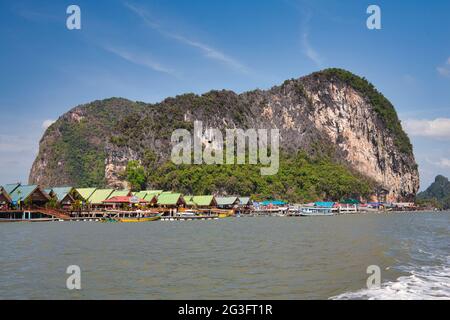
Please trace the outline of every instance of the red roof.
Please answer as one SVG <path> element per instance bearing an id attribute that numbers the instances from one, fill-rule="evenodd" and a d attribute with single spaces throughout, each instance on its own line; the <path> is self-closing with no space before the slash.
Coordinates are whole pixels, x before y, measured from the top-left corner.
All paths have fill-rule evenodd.
<path id="1" fill-rule="evenodd" d="M 103 203 L 128 203 L 126 204 L 132 203 L 131 198 L 135 198 L 132 196 L 115 196 L 103 201 Z M 149 203 L 143 199 L 138 198 L 140 204 L 141 203 Z"/>

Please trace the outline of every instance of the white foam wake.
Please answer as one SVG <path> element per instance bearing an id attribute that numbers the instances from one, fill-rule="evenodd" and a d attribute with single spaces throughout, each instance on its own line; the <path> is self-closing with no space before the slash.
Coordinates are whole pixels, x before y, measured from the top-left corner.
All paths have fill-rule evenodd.
<path id="1" fill-rule="evenodd" d="M 410 275 L 400 277 L 395 281 L 386 282 L 378 289 L 364 289 L 353 292 L 348 292 L 329 298 L 339 300 L 357 299 L 380 300 L 432 300 L 436 299 L 443 300 L 450 300 L 450 267 L 444 266 L 442 267 L 422 267 L 418 270 L 410 271 Z"/>

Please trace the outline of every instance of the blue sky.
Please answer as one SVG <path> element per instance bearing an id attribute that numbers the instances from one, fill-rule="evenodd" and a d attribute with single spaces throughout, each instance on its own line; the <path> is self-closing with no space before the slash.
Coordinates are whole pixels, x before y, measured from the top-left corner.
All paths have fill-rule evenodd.
<path id="1" fill-rule="evenodd" d="M 422 187 L 427 187 L 437 173 L 450 176 L 450 26 L 450 1 L 425 1 L 297 0 L 249 1 L 235 0 L 111 1 L 2 0 L 0 4 L 0 75 L 0 106 L 1 112 L 0 139 L 0 184 L 16 181 L 26 182 L 30 168 L 38 149 L 38 143 L 47 125 L 74 106 L 94 100 L 115 96 L 148 102 L 158 102 L 166 97 L 189 92 L 201 93 L 214 89 L 228 89 L 240 92 L 256 88 L 267 89 L 289 78 L 298 77 L 326 67 L 342 67 L 367 78 L 393 102 L 412 140 L 421 175 Z M 66 7 L 76 3 L 81 9 L 82 30 L 67 30 L 66 25 Z M 382 30 L 366 29 L 367 8 L 372 3 L 381 7 Z"/>

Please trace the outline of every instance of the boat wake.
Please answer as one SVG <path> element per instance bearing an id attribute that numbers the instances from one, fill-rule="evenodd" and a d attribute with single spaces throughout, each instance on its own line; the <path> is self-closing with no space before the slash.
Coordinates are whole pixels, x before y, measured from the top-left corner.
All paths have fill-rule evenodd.
<path id="1" fill-rule="evenodd" d="M 353 292 L 348 292 L 329 298 L 336 300 L 424 300 L 450 300 L 450 268 L 447 264 L 446 266 L 426 267 L 422 267 L 409 271 L 410 275 L 398 277 L 397 280 L 383 283 L 379 289 L 364 289 Z"/>

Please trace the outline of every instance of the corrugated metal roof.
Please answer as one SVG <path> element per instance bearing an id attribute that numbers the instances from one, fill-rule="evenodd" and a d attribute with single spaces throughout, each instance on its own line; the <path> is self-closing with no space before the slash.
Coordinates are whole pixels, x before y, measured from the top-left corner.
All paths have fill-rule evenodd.
<path id="1" fill-rule="evenodd" d="M 164 192 L 164 190 L 145 190 L 145 192 L 154 194 L 158 194 L 158 195 Z"/>
<path id="2" fill-rule="evenodd" d="M 176 205 L 182 195 L 179 193 L 164 193 L 166 192 L 162 193 L 158 196 L 157 204 L 160 205 Z"/>
<path id="3" fill-rule="evenodd" d="M 198 206 L 208 206 L 215 205 L 215 199 L 213 195 L 204 195 L 202 196 L 193 196 L 191 201 L 194 203 Z"/>
<path id="4" fill-rule="evenodd" d="M 76 190 L 86 202 L 87 199 L 88 201 L 90 197 L 96 190 L 96 188 L 76 188 Z"/>
<path id="5" fill-rule="evenodd" d="M 250 197 L 239 197 L 240 204 L 245 205 L 246 205 L 250 203 Z"/>
<path id="6" fill-rule="evenodd" d="M 216 197 L 217 204 L 220 205 L 231 205 L 235 203 L 237 199 L 237 197 Z"/>
<path id="7" fill-rule="evenodd" d="M 139 191 L 141 192 L 136 192 L 132 195 L 134 195 L 138 197 L 147 201 L 151 202 L 154 197 L 158 195 L 159 194 L 153 191 Z"/>
<path id="8" fill-rule="evenodd" d="M 6 184 L 4 187 L 4 189 L 9 195 L 20 186 L 20 183 L 16 183 L 14 184 Z"/>
<path id="9" fill-rule="evenodd" d="M 25 186 L 20 186 L 14 190 L 12 194 L 10 195 L 13 202 L 17 203 L 19 201 L 24 201 L 39 187 L 36 185 L 27 185 Z M 48 197 L 47 193 L 43 194 Z M 46 191 L 41 190 L 44 192 Z"/>
<path id="10" fill-rule="evenodd" d="M 102 204 L 104 200 L 105 200 L 111 197 L 111 194 L 116 190 L 112 189 L 98 189 L 89 197 L 88 201 L 92 204 Z"/>
<path id="11" fill-rule="evenodd" d="M 147 194 L 147 192 L 143 191 L 139 191 L 141 192 L 133 192 L 133 195 L 139 198 L 144 199 L 145 199 L 145 198 Z"/>
<path id="12" fill-rule="evenodd" d="M 103 203 L 125 203 L 129 204 L 133 202 L 132 200 L 133 200 L 132 198 L 136 196 L 113 196 L 108 199 L 103 201 Z M 147 203 L 147 201 L 138 197 L 137 197 L 140 203 Z"/>
<path id="13" fill-rule="evenodd" d="M 115 197 L 117 196 L 122 197 L 129 196 L 131 194 L 130 190 L 115 190 L 111 196 L 109 197 Z"/>
<path id="14" fill-rule="evenodd" d="M 195 206 L 195 202 L 193 200 L 193 196 L 191 195 L 187 195 L 189 196 L 184 196 L 184 199 L 187 205 L 191 206 Z"/>
<path id="15" fill-rule="evenodd" d="M 69 193 L 71 193 L 74 188 L 72 187 L 58 187 L 51 189 L 52 191 L 55 195 L 58 201 L 62 201 Z"/>

